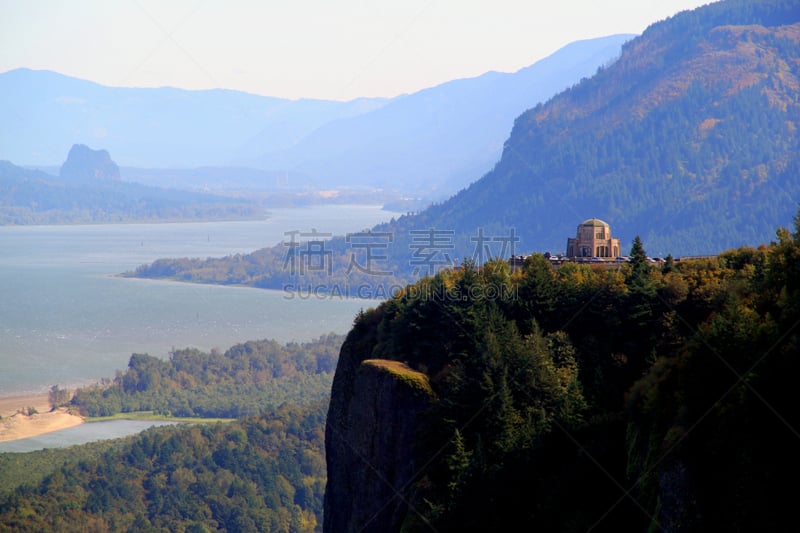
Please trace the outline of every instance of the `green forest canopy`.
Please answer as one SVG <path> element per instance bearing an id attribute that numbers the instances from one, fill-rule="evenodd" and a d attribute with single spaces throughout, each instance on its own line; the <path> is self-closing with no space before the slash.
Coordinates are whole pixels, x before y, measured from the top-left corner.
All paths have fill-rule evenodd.
<path id="1" fill-rule="evenodd" d="M 570 263 L 555 269 L 541 254 L 528 257 L 523 270 L 512 274 L 504 261 L 442 273 L 422 281 L 358 318 L 340 353 L 340 367 L 354 368 L 365 358 L 395 359 L 427 375 L 438 400 L 418 438 L 424 467 L 406 493 L 410 508 L 402 529 L 408 531 L 506 531 L 524 523 L 541 531 L 673 531 L 682 528 L 719 531 L 777 530 L 794 519 L 791 487 L 800 467 L 797 451 L 800 417 L 792 384 L 800 367 L 800 217 L 793 232 L 781 228 L 771 245 L 730 250 L 712 258 L 651 265 L 640 248 L 620 270 Z"/>

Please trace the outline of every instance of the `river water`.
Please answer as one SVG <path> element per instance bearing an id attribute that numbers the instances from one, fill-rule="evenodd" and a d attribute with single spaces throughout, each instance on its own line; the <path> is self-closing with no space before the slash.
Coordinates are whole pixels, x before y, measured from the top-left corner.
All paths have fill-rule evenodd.
<path id="1" fill-rule="evenodd" d="M 83 444 L 100 440 L 119 438 L 138 433 L 153 426 L 170 425 L 175 423 L 164 421 L 119 420 L 114 420 L 86 423 L 73 427 L 33 437 L 0 443 L 0 453 L 19 453 L 35 451 L 47 448 L 57 448 Z"/>
<path id="2" fill-rule="evenodd" d="M 0 226 L 0 397 L 45 392 L 53 385 L 70 388 L 114 376 L 116 370 L 124 370 L 132 353 L 145 353 L 166 358 L 172 348 L 224 349 L 243 341 L 270 338 L 281 342 L 310 340 L 327 332 L 346 333 L 358 311 L 375 305 L 376 301 L 341 298 L 289 298 L 281 291 L 120 278 L 113 276 L 161 257 L 217 257 L 250 251 L 288 241 L 288 232 L 316 232 L 340 235 L 365 229 L 396 215 L 371 206 L 328 206 L 273 210 L 267 220 L 197 223 L 42 226 Z"/>

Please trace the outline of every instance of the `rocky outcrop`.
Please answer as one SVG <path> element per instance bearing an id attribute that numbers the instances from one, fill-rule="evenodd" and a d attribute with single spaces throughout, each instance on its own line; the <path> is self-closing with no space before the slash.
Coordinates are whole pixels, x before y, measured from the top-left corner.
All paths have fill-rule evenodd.
<path id="1" fill-rule="evenodd" d="M 120 180 L 120 175 L 119 166 L 112 160 L 108 151 L 104 150 L 94 150 L 83 144 L 76 144 L 71 148 L 66 161 L 62 165 L 60 171 L 60 178 L 72 181 L 88 181 L 97 179 L 102 180 Z"/>
<path id="2" fill-rule="evenodd" d="M 421 463 L 414 445 L 421 420 L 434 398 L 427 376 L 399 362 L 379 359 L 360 360 L 346 356 L 346 343 L 335 377 L 326 428 L 326 455 L 328 467 L 328 478 L 324 506 L 324 533 L 338 533 L 355 531 L 388 533 L 399 530 L 409 511 L 409 502 L 413 500 L 412 487 Z"/>

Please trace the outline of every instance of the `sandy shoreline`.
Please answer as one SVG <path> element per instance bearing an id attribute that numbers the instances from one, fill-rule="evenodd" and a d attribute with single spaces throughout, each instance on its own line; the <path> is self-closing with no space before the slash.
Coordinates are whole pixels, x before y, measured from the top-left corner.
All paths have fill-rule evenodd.
<path id="1" fill-rule="evenodd" d="M 49 402 L 48 394 L 38 394 L 40 395 L 19 396 L 0 398 L 0 442 L 4 442 L 33 437 L 79 425 L 84 422 L 82 417 L 71 414 L 64 408 L 51 412 Z M 19 411 L 28 407 L 33 407 L 39 412 L 31 416 L 22 415 Z"/>

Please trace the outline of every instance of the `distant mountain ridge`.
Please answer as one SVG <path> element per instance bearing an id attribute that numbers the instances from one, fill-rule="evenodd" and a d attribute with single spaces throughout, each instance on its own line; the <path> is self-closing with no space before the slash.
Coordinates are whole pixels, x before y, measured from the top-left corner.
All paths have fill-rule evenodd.
<path id="1" fill-rule="evenodd" d="M 573 43 L 531 66 L 511 74 L 493 72 L 474 78 L 458 80 L 392 99 L 362 99 L 346 102 L 271 98 L 227 90 L 190 91 L 171 88 L 145 89 L 107 87 L 49 72 L 20 69 L 0 74 L 0 114 L 5 120 L 0 136 L 0 158 L 27 165 L 51 165 L 62 159 L 64 151 L 74 143 L 106 146 L 123 168 L 253 167 L 273 173 L 280 172 L 289 186 L 327 189 L 332 187 L 405 188 L 446 197 L 489 169 L 499 155 L 515 116 L 592 73 L 618 56 L 621 44 L 633 36 L 619 35 Z"/>
<path id="2" fill-rule="evenodd" d="M 353 114 L 363 113 L 384 104 L 385 99 L 362 99 L 346 102 L 315 100 L 287 100 L 222 89 L 193 91 L 173 88 L 131 88 L 109 87 L 47 71 L 18 69 L 0 74 L 0 116 L 4 117 L 5 126 L 0 132 L 0 158 L 33 165 L 49 165 L 62 160 L 64 151 L 74 144 L 102 145 L 112 152 L 122 166 L 157 167 L 188 167 L 223 163 L 248 154 L 245 149 L 250 138 L 262 135 L 264 145 L 286 148 L 324 123 Z M 257 155 L 266 148 L 259 145 L 251 155 Z"/>
<path id="3" fill-rule="evenodd" d="M 602 38 L 574 42 L 530 66 L 513 73 L 490 72 L 474 78 L 456 80 L 391 100 L 373 111 L 331 122 L 318 129 L 288 150 L 264 154 L 258 161 L 258 167 L 291 168 L 317 178 L 330 186 L 353 185 L 411 191 L 439 189 L 443 197 L 451 194 L 488 170 L 499 157 L 513 121 L 520 113 L 595 72 L 618 57 L 622 45 L 634 35 L 615 35 Z"/>

